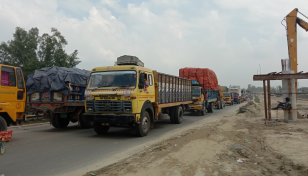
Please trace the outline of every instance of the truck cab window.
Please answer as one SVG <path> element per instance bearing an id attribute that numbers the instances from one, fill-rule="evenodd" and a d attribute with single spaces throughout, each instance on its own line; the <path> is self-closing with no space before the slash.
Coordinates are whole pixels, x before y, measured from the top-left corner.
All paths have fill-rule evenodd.
<path id="1" fill-rule="evenodd" d="M 14 68 L 6 67 L 2 67 L 1 70 L 1 85 L 4 86 L 14 86 L 15 88 L 16 84 L 15 70 Z"/>
<path id="2" fill-rule="evenodd" d="M 148 77 L 148 81 L 150 87 L 151 86 L 153 85 L 152 79 L 152 77 L 151 73 Z"/>
<path id="3" fill-rule="evenodd" d="M 22 73 L 20 69 L 15 70 L 17 71 L 17 78 L 18 88 L 20 89 L 24 89 L 24 83 Z"/>

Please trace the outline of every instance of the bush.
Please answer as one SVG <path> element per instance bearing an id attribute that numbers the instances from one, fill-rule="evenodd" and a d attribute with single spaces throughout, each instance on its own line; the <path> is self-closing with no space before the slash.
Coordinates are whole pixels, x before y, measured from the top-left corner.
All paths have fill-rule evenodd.
<path id="1" fill-rule="evenodd" d="M 258 96 L 256 96 L 255 95 L 254 100 L 256 103 L 260 103 L 260 100 Z"/>

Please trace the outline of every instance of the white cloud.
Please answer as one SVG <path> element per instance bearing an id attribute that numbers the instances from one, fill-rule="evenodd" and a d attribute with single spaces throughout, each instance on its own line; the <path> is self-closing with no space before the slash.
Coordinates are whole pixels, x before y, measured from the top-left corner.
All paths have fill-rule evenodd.
<path id="1" fill-rule="evenodd" d="M 300 0 L 295 3 L 290 0 L 270 1 L 234 0 L 236 1 L 217 0 L 215 4 L 207 3 L 195 4 L 189 1 L 181 0 L 166 1 L 166 0 L 143 2 L 139 4 L 130 3 L 125 4 L 121 1 L 102 0 L 95 4 L 88 0 L 68 1 L 24 1 L 18 0 L 12 1 L 0 0 L 0 15 L 1 29 L 0 38 L 4 41 L 11 39 L 15 27 L 19 26 L 27 30 L 33 27 L 38 27 L 41 33 L 50 31 L 50 27 L 55 27 L 65 36 L 69 43 L 66 49 L 70 52 L 77 49 L 82 62 L 78 67 L 88 69 L 98 66 L 113 65 L 116 58 L 122 55 L 134 55 L 140 58 L 148 68 L 162 72 L 177 75 L 180 67 L 206 67 L 215 71 L 221 85 L 235 84 L 245 86 L 250 83 L 257 84 L 251 80 L 253 76 L 261 63 L 263 73 L 275 71 L 280 71 L 280 59 L 286 58 L 288 53 L 284 27 L 280 23 L 284 16 L 292 10 L 294 5 L 301 7 L 300 11 L 308 13 L 308 2 Z M 299 70 L 305 70 L 304 65 L 308 64 L 304 56 L 308 54 L 305 48 L 308 44 L 304 39 L 308 38 L 308 34 L 303 30 L 298 30 L 299 41 Z M 82 13 L 83 18 L 73 16 L 77 13 Z"/>

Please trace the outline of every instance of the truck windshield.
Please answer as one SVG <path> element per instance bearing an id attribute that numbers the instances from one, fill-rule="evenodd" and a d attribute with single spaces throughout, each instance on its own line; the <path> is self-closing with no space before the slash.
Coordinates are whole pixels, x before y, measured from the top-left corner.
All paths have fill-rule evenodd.
<path id="1" fill-rule="evenodd" d="M 200 88 L 198 87 L 193 87 L 192 90 L 192 96 L 195 97 L 199 97 L 200 95 Z"/>
<path id="2" fill-rule="evenodd" d="M 89 79 L 88 88 L 89 89 L 93 89 L 106 87 L 111 88 L 109 87 L 116 88 L 135 88 L 136 86 L 136 71 L 110 71 L 106 72 L 96 72 L 92 73 Z"/>
<path id="3" fill-rule="evenodd" d="M 223 93 L 223 96 L 226 97 L 230 97 L 230 93 Z"/>
<path id="4" fill-rule="evenodd" d="M 236 93 L 232 93 L 232 97 L 237 97 L 239 95 Z"/>

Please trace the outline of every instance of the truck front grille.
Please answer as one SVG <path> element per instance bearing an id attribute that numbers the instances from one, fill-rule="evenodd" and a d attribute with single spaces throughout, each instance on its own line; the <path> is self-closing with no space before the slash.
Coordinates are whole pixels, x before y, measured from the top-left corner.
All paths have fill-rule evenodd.
<path id="1" fill-rule="evenodd" d="M 132 112 L 132 102 L 130 101 L 87 101 L 87 108 L 92 108 L 93 110 L 92 112 L 126 112 Z"/>

